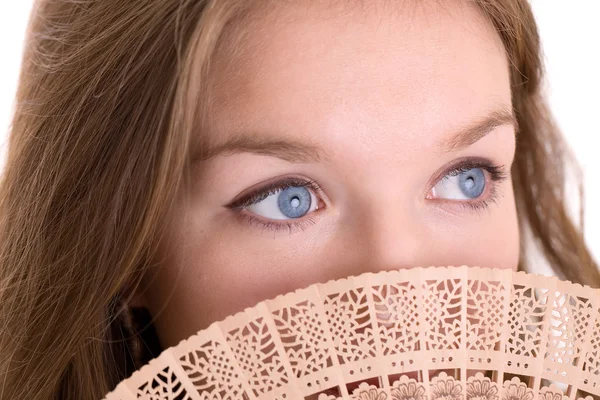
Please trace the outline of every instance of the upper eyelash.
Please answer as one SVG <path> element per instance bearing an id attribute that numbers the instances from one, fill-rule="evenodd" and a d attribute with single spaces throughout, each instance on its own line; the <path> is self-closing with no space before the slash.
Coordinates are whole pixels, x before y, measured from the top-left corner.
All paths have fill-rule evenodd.
<path id="1" fill-rule="evenodd" d="M 455 176 L 461 173 L 466 172 L 474 168 L 481 168 L 487 170 L 490 174 L 493 181 L 500 181 L 506 179 L 508 176 L 504 169 L 504 165 L 492 165 L 489 161 L 476 159 L 469 159 L 458 163 L 458 164 L 450 168 L 450 170 L 443 175 L 444 177 L 450 175 Z"/>
<path id="2" fill-rule="evenodd" d="M 228 204 L 226 207 L 233 209 L 237 209 L 244 208 L 257 203 L 263 200 L 269 196 L 290 187 L 307 187 L 318 193 L 322 192 L 322 188 L 314 180 L 291 177 L 278 181 L 274 182 L 262 188 L 256 192 L 246 197 Z"/>

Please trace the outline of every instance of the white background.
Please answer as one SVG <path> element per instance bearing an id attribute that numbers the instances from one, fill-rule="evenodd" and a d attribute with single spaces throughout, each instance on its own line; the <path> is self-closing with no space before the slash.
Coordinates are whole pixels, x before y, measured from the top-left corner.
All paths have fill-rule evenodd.
<path id="1" fill-rule="evenodd" d="M 531 0 L 537 19 L 544 49 L 547 73 L 546 89 L 551 107 L 561 128 L 584 169 L 586 195 L 585 200 L 586 209 L 585 222 L 586 239 L 596 259 L 600 260 L 600 177 L 600 152 L 597 146 L 600 142 L 600 20 L 600 0 Z M 0 66 L 0 169 L 5 159 L 5 141 L 13 108 L 13 98 L 16 87 L 24 34 L 32 0 L 17 0 L 0 2 L 0 52 L 2 59 Z"/>

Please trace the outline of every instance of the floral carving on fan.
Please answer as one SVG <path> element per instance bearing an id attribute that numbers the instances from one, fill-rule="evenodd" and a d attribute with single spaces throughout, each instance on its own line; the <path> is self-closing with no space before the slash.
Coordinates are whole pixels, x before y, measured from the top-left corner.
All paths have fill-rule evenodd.
<path id="1" fill-rule="evenodd" d="M 549 387 L 543 387 L 540 391 L 538 398 L 540 400 L 568 400 L 568 396 L 565 395 L 562 390 L 552 383 Z"/>
<path id="2" fill-rule="evenodd" d="M 350 395 L 349 400 L 389 400 L 387 395 L 384 390 L 373 385 L 370 385 L 363 381 Z M 317 400 L 346 400 L 342 397 L 337 397 L 333 395 L 328 395 L 324 393 L 320 393 Z"/>
<path id="3" fill-rule="evenodd" d="M 248 377 L 249 382 L 256 397 L 269 392 L 279 387 L 288 383 L 289 379 L 286 375 L 281 356 L 277 351 L 273 343 L 273 338 L 271 332 L 269 332 L 265 319 L 261 317 L 248 323 L 244 326 L 230 331 L 227 336 L 227 341 L 236 356 L 238 362 Z"/>
<path id="4" fill-rule="evenodd" d="M 424 295 L 424 306 L 423 310 L 425 314 L 424 321 L 427 334 L 424 338 L 426 345 L 426 350 L 435 350 L 460 349 L 461 327 L 461 311 L 460 307 L 462 300 L 461 290 L 463 289 L 461 279 L 445 279 L 443 280 L 426 280 L 423 287 Z"/>
<path id="5" fill-rule="evenodd" d="M 504 392 L 501 400 L 534 400 L 534 393 L 532 389 L 527 387 L 525 383 L 520 381 L 517 377 L 513 377 L 510 381 L 505 381 L 504 386 Z"/>
<path id="6" fill-rule="evenodd" d="M 466 385 L 466 400 L 499 400 L 499 391 L 497 385 L 488 378 L 483 375 L 482 373 L 478 372 L 474 377 L 470 377 Z"/>
<path id="7" fill-rule="evenodd" d="M 166 395 L 172 396 L 172 399 L 191 400 L 177 376 L 172 372 L 171 368 L 167 366 L 150 381 L 146 382 L 138 388 L 137 397 L 149 400 L 164 400 Z"/>
<path id="8" fill-rule="evenodd" d="M 494 350 L 495 346 L 499 341 L 503 327 L 504 307 L 504 302 L 506 294 L 506 287 L 500 282 L 485 282 L 470 279 L 467 284 L 467 313 L 468 317 L 466 321 L 467 329 L 467 341 L 466 345 L 468 350 Z"/>
<path id="9" fill-rule="evenodd" d="M 395 381 L 390 388 L 391 396 L 388 396 L 384 389 L 362 382 L 350 395 L 349 399 L 354 400 L 427 400 L 426 390 L 422 383 L 418 382 L 414 379 L 403 376 L 400 379 Z M 344 400 L 343 397 L 337 397 L 330 395 L 320 394 L 317 400 Z"/>
<path id="10" fill-rule="evenodd" d="M 400 282 L 402 283 L 381 285 L 373 287 L 373 298 L 382 346 L 382 353 L 386 356 L 415 351 L 419 348 L 417 339 L 419 331 L 417 292 L 416 287 L 411 282 Z"/>
<path id="11" fill-rule="evenodd" d="M 600 379 L 600 310 L 597 311 L 595 318 L 595 323 L 594 323 L 590 340 L 590 348 L 586 355 L 585 362 L 585 366 L 584 370 L 589 377 L 595 377 L 596 379 Z"/>
<path id="12" fill-rule="evenodd" d="M 351 400 L 387 400 L 388 398 L 387 394 L 383 390 L 371 385 L 368 387 L 366 383 L 362 383 L 353 393 L 351 396 Z"/>
<path id="13" fill-rule="evenodd" d="M 320 370 L 330 367 L 333 363 L 328 353 L 329 344 L 325 335 L 325 328 L 313 302 L 305 301 L 299 304 L 282 308 L 273 312 L 272 316 L 289 359 L 294 375 L 298 377 L 305 376 Z"/>
<path id="14" fill-rule="evenodd" d="M 560 365 L 565 364 L 571 364 L 573 360 L 581 357 L 581 347 L 575 344 L 582 343 L 589 328 L 585 322 L 589 320 L 592 310 L 592 305 L 590 300 L 585 298 L 580 298 L 568 294 L 557 292 L 557 296 L 554 299 L 554 305 L 551 317 L 553 322 L 550 326 L 551 335 L 548 345 L 548 356 L 550 360 Z"/>
<path id="15" fill-rule="evenodd" d="M 539 354 L 543 331 L 542 326 L 548 305 L 549 289 L 544 289 L 536 290 L 536 288 L 523 285 L 513 285 L 513 297 L 510 306 L 509 317 L 510 330 L 511 334 L 507 341 L 508 353 L 522 356 L 535 357 Z"/>
<path id="16" fill-rule="evenodd" d="M 433 378 L 432 382 L 430 386 L 430 400 L 463 400 L 462 387 L 460 381 L 458 381 L 453 377 L 448 376 L 445 372 L 441 372 L 439 376 Z"/>
<path id="17" fill-rule="evenodd" d="M 203 392 L 207 395 L 216 396 L 226 399 L 234 399 L 243 397 L 245 393 L 242 388 L 242 381 L 246 378 L 238 374 L 233 366 L 232 360 L 227 354 L 222 344 L 216 341 L 211 340 L 205 343 L 197 345 L 197 349 L 186 353 L 180 357 L 180 361 L 182 368 L 199 393 Z"/>
<path id="18" fill-rule="evenodd" d="M 427 400 L 426 390 L 422 382 L 417 382 L 415 379 L 409 378 L 404 374 L 400 379 L 395 381 L 392 385 L 391 390 L 391 396 L 393 400 Z"/>
<path id="19" fill-rule="evenodd" d="M 347 291 L 328 295 L 324 300 L 324 306 L 327 317 L 327 321 L 334 339 L 336 351 L 341 364 L 350 363 L 369 358 L 373 358 L 377 354 L 374 341 L 374 333 L 369 316 L 369 311 L 367 299 L 367 291 L 363 288 L 358 288 Z"/>

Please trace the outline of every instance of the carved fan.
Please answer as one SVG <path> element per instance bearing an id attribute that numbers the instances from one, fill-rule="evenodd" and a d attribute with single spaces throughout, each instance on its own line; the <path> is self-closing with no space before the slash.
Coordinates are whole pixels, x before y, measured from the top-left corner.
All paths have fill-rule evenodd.
<path id="1" fill-rule="evenodd" d="M 600 290 L 545 276 L 507 270 L 463 266 L 416 268 L 365 274 L 313 285 L 257 304 L 212 325 L 165 351 L 116 387 L 105 400 L 145 399 L 160 400 L 224 399 L 331 400 L 343 399 L 374 400 L 529 400 L 600 399 Z"/>

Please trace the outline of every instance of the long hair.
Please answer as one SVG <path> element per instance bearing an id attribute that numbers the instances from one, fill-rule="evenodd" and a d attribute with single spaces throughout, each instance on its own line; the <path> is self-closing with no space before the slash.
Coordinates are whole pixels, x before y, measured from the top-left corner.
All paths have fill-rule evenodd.
<path id="1" fill-rule="evenodd" d="M 188 182 L 194 127 L 202 125 L 198 105 L 208 101 L 204 96 L 210 61 L 226 31 L 248 16 L 254 2 L 247 0 L 164 0 L 158 1 L 86 0 L 37 0 L 30 17 L 0 192 L 0 399 L 98 399 L 162 349 L 130 331 L 137 323 L 119 317 L 122 305 L 129 300 L 125 287 L 138 287 L 145 270 L 156 262 L 154 252 L 163 235 L 166 216 L 174 203 L 174 195 Z M 600 287 L 600 274 L 583 240 L 582 227 L 574 224 L 565 203 L 565 177 L 568 166 L 576 167 L 551 116 L 540 89 L 543 72 L 537 27 L 527 0 L 471 0 L 501 35 L 510 64 L 512 97 L 519 128 L 515 161 L 512 171 L 521 234 L 533 240 L 523 240 L 519 270 L 527 270 L 526 255 L 536 245 L 560 278 Z M 140 344 L 153 347 L 139 356 Z M 241 30 L 235 34 L 251 34 L 251 29 Z"/>

